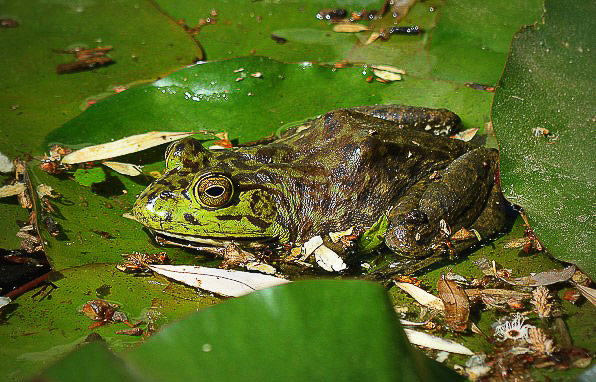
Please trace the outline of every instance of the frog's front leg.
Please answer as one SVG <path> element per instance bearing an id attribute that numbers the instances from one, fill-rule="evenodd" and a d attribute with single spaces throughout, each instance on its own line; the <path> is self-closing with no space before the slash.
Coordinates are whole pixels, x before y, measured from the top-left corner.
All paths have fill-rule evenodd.
<path id="1" fill-rule="evenodd" d="M 477 148 L 465 154 L 450 164 L 447 168 L 424 179 L 412 188 L 413 194 L 406 195 L 390 213 L 391 223 L 386 233 L 385 242 L 396 253 L 405 257 L 423 257 L 442 255 L 450 251 L 461 252 L 479 240 L 470 240 L 460 243 L 453 249 L 450 245 L 450 234 L 456 232 L 462 228 L 476 229 L 481 238 L 494 234 L 494 226 L 501 228 L 504 220 L 496 219 L 497 213 L 493 213 L 495 200 L 500 194 L 495 183 L 495 172 L 497 167 L 498 155 L 496 150 L 484 148 Z"/>

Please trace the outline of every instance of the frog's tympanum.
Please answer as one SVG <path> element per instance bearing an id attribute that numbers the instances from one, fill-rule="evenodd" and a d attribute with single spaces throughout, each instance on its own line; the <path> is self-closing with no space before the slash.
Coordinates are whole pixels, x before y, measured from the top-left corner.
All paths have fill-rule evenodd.
<path id="1" fill-rule="evenodd" d="M 166 151 L 166 172 L 140 195 L 133 208 L 136 219 L 167 243 L 191 246 L 206 245 L 224 247 L 233 243 L 239 248 L 257 250 L 267 245 L 269 257 L 260 257 L 263 261 L 277 264 L 294 260 L 306 266 L 315 264 L 314 259 L 291 250 L 319 235 L 346 263 L 355 266 L 361 236 L 377 222 L 388 222 L 385 232 L 373 233 L 396 254 L 396 260 L 454 255 L 499 232 L 505 224 L 504 205 L 497 179 L 498 151 L 447 137 L 460 127 L 460 118 L 449 110 L 390 105 L 379 105 L 332 111 L 286 131 L 277 139 L 267 144 L 219 150 L 206 150 L 197 139 L 188 138 L 171 144 Z M 330 239 L 345 230 L 343 240 Z"/>

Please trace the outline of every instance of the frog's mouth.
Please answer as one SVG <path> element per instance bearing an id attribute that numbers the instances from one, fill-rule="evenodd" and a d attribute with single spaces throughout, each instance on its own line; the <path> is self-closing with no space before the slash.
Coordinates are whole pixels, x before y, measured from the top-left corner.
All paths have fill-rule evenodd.
<path id="1" fill-rule="evenodd" d="M 182 247 L 196 249 L 200 250 L 205 249 L 205 245 L 209 246 L 222 247 L 232 243 L 242 246 L 257 242 L 265 242 L 273 240 L 275 238 L 262 236 L 242 237 L 232 237 L 220 238 L 207 236 L 185 235 L 174 234 L 174 233 L 152 229 L 150 230 L 158 244 L 163 245 L 174 245 Z"/>

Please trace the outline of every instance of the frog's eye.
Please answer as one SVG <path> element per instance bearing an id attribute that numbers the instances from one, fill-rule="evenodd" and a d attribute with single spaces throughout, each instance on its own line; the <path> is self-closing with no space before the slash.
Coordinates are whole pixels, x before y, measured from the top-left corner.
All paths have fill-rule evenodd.
<path id="1" fill-rule="evenodd" d="M 224 175 L 220 174 L 210 174 L 199 179 L 195 186 L 194 190 L 196 199 L 198 199 L 204 206 L 213 208 L 225 206 L 232 198 L 234 189 L 231 179 Z"/>

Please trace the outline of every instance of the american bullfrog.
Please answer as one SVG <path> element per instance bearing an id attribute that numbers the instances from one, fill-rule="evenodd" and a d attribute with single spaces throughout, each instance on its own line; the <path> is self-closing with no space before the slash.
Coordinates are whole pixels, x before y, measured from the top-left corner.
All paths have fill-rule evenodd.
<path id="1" fill-rule="evenodd" d="M 347 264 L 354 264 L 363 235 L 371 234 L 370 227 L 386 226 L 386 230 L 372 233 L 401 259 L 437 258 L 456 254 L 499 232 L 505 224 L 504 203 L 497 180 L 498 151 L 447 137 L 461 127 L 461 118 L 448 110 L 395 105 L 377 105 L 335 110 L 291 128 L 267 144 L 218 150 L 205 149 L 199 140 L 188 138 L 175 142 L 167 148 L 165 173 L 139 196 L 133 208 L 136 219 L 166 243 L 202 248 L 206 245 L 222 247 L 233 243 L 243 249 L 275 248 L 275 254 L 268 258 L 290 262 L 297 257 L 291 249 L 320 236 Z M 346 232 L 336 249 L 328 238 L 339 232 Z M 298 263 L 315 262 L 303 256 Z"/>

